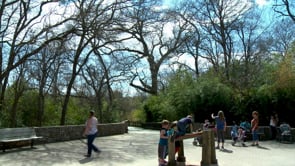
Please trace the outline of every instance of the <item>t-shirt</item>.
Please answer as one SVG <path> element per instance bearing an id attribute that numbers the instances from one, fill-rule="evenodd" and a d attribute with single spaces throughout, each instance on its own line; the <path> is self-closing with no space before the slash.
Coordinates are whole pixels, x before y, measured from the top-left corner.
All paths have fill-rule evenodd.
<path id="1" fill-rule="evenodd" d="M 159 143 L 159 145 L 166 146 L 168 145 L 168 139 L 166 138 L 160 138 Z M 163 128 L 161 128 L 160 133 L 164 130 L 165 132 L 164 136 L 167 136 L 167 129 Z"/>
<path id="2" fill-rule="evenodd" d="M 192 122 L 191 118 L 186 117 L 181 119 L 178 121 L 178 124 L 185 126 L 186 126 L 192 123 Z"/>
<path id="3" fill-rule="evenodd" d="M 238 135 L 238 126 L 236 125 L 234 125 L 231 130 L 231 136 L 233 137 L 237 137 Z"/>
<path id="4" fill-rule="evenodd" d="M 86 126 L 88 122 L 90 123 L 90 127 L 87 134 L 89 135 L 93 135 L 93 134 L 97 133 L 98 129 L 97 131 L 97 127 L 98 121 L 96 117 L 92 117 L 86 122 Z"/>
<path id="5" fill-rule="evenodd" d="M 217 116 L 215 117 L 216 125 L 217 130 L 223 130 L 225 126 L 225 117 L 222 121 L 221 117 L 220 119 L 219 116 Z"/>
<path id="6" fill-rule="evenodd" d="M 252 118 L 251 125 L 252 129 L 257 130 L 258 128 L 259 120 L 254 118 L 253 120 Z"/>
<path id="7" fill-rule="evenodd" d="M 186 131 L 186 127 L 190 124 L 192 124 L 192 119 L 187 117 L 185 117 L 183 118 L 178 121 L 177 126 L 180 133 L 181 131 L 182 135 L 184 131 L 185 132 Z"/>

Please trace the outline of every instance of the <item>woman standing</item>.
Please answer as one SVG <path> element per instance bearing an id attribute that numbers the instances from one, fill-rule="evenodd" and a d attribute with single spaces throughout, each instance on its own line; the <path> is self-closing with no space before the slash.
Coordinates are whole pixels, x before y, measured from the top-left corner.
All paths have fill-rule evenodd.
<path id="1" fill-rule="evenodd" d="M 220 141 L 222 144 L 221 148 L 224 149 L 224 133 L 226 130 L 226 120 L 224 114 L 222 110 L 219 111 L 217 116 L 214 116 L 213 112 L 211 115 L 212 119 L 215 119 L 216 122 L 217 136 L 218 145 L 217 145 L 216 149 L 219 149 L 220 147 Z"/>
<path id="2" fill-rule="evenodd" d="M 253 119 L 251 121 L 251 125 L 252 137 L 253 141 L 252 146 L 259 146 L 259 138 L 257 132 L 258 132 L 259 122 L 259 115 L 257 111 L 253 111 L 252 114 Z"/>
<path id="3" fill-rule="evenodd" d="M 271 134 L 271 138 L 272 140 L 276 139 L 277 131 L 277 122 L 278 124 L 276 117 L 273 115 L 271 115 L 270 120 L 270 122 L 269 126 L 270 124 Z"/>

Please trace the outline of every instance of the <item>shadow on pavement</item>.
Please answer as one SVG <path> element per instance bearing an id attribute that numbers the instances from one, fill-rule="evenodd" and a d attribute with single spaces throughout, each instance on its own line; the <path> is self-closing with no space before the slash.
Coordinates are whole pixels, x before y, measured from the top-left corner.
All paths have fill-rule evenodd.
<path id="1" fill-rule="evenodd" d="M 81 164 L 85 164 L 90 162 L 93 161 L 93 158 L 88 158 L 90 157 L 79 160 L 80 165 Z"/>
<path id="2" fill-rule="evenodd" d="M 227 149 L 223 148 L 225 149 L 220 149 L 221 152 L 229 153 L 233 153 L 233 151 L 228 149 Z"/>
<path id="3" fill-rule="evenodd" d="M 271 150 L 269 148 L 261 146 L 260 144 L 258 147 L 257 145 L 257 148 L 267 150 Z"/>

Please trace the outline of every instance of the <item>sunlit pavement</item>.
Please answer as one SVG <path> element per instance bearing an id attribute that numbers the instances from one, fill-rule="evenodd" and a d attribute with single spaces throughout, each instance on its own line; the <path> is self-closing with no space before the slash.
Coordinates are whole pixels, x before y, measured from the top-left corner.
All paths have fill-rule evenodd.
<path id="1" fill-rule="evenodd" d="M 157 145 L 159 137 L 159 131 L 149 130 L 143 130 L 139 128 L 129 127 L 129 133 L 127 134 L 96 138 L 95 143 L 102 151 L 100 154 L 93 153 L 90 158 L 85 158 L 84 155 L 87 151 L 86 140 L 78 140 L 39 145 L 35 145 L 35 148 L 26 147 L 15 149 L 10 149 L 5 152 L 6 153 L 0 152 L 0 166 L 77 166 L 75 165 L 96 166 L 157 166 Z M 216 155 L 219 166 L 295 166 L 295 144 L 284 144 L 273 141 L 264 141 L 260 142 L 260 147 L 252 147 L 250 142 L 247 142 L 248 147 L 234 146 L 231 145 L 231 140 L 226 140 L 225 150 L 216 150 Z M 192 166 L 200 166 L 200 162 L 202 158 L 202 147 L 194 146 L 192 144 L 193 139 L 188 139 L 184 141 L 186 164 Z"/>

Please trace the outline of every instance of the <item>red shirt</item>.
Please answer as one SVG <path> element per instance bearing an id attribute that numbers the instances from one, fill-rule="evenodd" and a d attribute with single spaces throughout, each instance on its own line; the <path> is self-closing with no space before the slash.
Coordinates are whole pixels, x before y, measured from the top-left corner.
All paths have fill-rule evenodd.
<path id="1" fill-rule="evenodd" d="M 254 118 L 251 120 L 251 125 L 252 131 L 253 129 L 256 130 L 258 129 L 259 120 Z"/>

